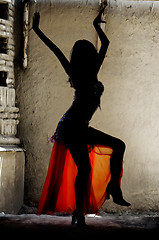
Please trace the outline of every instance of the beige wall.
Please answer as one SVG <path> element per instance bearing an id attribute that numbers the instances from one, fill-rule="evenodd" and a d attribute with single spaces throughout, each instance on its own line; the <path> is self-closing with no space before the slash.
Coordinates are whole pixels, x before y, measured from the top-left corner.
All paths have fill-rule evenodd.
<path id="1" fill-rule="evenodd" d="M 8 213 L 17 214 L 21 207 L 23 203 L 24 189 L 24 169 L 25 159 L 24 152 L 20 148 L 13 146 L 2 146 L 1 144 L 0 151 L 0 191 L 1 195 L 0 202 L 0 212 Z"/>
<path id="2" fill-rule="evenodd" d="M 158 78 L 159 74 L 159 25 L 158 21 L 159 13 L 159 4 L 153 5 L 148 2 L 134 2 L 136 3 L 126 2 L 126 7 L 124 2 L 114 2 L 112 0 L 107 13 L 107 24 L 106 31 L 111 43 L 104 63 L 99 75 L 99 79 L 105 84 L 105 91 L 102 97 L 102 111 L 98 110 L 91 121 L 91 125 L 119 138 L 126 142 L 127 148 L 124 161 L 124 173 L 122 186 L 126 199 L 132 203 L 132 209 L 148 210 L 153 209 L 158 209 L 159 189 L 159 126 L 158 122 L 159 116 L 159 100 L 158 96 L 159 86 Z M 52 54 L 38 38 L 33 31 L 29 31 L 28 59 L 28 69 L 22 72 L 16 61 L 16 82 L 17 104 L 20 109 L 20 118 L 19 133 L 21 141 L 26 151 L 25 188 L 25 198 L 27 203 L 32 204 L 37 203 L 39 199 L 46 174 L 52 145 L 47 142 L 48 137 L 52 135 L 61 116 L 72 103 L 73 95 L 73 89 L 70 88 L 67 81 L 67 77 L 55 56 Z M 87 39 L 96 44 L 97 38 L 92 22 L 97 13 L 98 9 L 97 4 L 93 5 L 79 5 L 55 4 L 49 5 L 37 6 L 41 14 L 41 22 L 40 27 L 63 51 L 69 59 L 71 49 L 74 43 L 78 39 Z M 36 8 L 31 4 L 30 21 Z M 106 203 L 103 207 L 108 210 L 113 209 L 112 206 Z M 20 50 L 17 46 L 17 59 Z"/>

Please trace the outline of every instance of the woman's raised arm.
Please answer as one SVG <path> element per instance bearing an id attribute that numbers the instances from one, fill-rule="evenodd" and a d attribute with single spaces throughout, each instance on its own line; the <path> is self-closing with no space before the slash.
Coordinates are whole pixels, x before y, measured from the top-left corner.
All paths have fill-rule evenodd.
<path id="1" fill-rule="evenodd" d="M 35 12 L 37 13 L 34 13 L 33 19 L 33 23 L 32 27 L 35 32 L 44 43 L 49 47 L 51 51 L 53 51 L 56 56 L 59 60 L 63 67 L 66 73 L 70 76 L 70 63 L 62 52 L 50 39 L 46 37 L 44 33 L 39 29 L 40 16 L 39 12 Z"/>
<path id="2" fill-rule="evenodd" d="M 105 21 L 102 21 L 101 18 L 102 14 L 104 11 L 105 7 L 103 7 L 97 17 L 94 19 L 93 24 L 97 32 L 101 42 L 101 47 L 99 51 L 99 55 L 98 68 L 98 72 L 100 68 L 105 57 L 105 55 L 107 51 L 107 49 L 109 45 L 109 41 L 107 37 L 99 25 L 99 23 L 103 23 L 101 22 L 105 23 Z"/>

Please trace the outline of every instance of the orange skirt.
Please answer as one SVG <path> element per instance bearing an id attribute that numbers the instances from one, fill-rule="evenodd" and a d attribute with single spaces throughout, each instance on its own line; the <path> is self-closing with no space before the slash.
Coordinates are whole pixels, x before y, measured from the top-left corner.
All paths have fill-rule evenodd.
<path id="1" fill-rule="evenodd" d="M 49 214 L 53 215 L 55 212 L 68 213 L 72 213 L 76 209 L 75 192 L 75 181 L 77 174 L 78 170 L 69 150 L 61 143 L 55 141 L 52 151 L 50 161 L 46 178 L 42 193 L 39 204 L 37 214 Z M 93 149 L 90 150 L 89 154 L 91 169 L 87 186 L 87 193 L 84 200 L 84 209 L 85 213 L 97 213 L 104 202 L 106 198 L 106 188 L 109 182 L 111 177 L 110 168 L 110 158 L 113 152 L 113 150 L 109 147 L 99 145 L 95 145 Z"/>

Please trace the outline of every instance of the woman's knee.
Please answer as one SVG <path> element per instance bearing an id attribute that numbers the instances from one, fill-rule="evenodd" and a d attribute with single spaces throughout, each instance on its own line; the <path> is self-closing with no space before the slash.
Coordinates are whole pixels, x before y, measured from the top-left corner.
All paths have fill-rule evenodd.
<path id="1" fill-rule="evenodd" d="M 118 150 L 119 151 L 120 151 L 124 152 L 126 148 L 126 145 L 122 140 L 118 139 L 117 138 L 116 147 Z"/>
<path id="2" fill-rule="evenodd" d="M 88 139 L 89 139 L 88 143 L 99 144 L 109 146 L 113 148 L 114 149 L 119 149 L 119 150 L 124 152 L 126 148 L 126 144 L 121 140 L 112 136 L 109 135 L 105 133 L 95 129 L 91 127 L 89 127 L 88 130 Z"/>

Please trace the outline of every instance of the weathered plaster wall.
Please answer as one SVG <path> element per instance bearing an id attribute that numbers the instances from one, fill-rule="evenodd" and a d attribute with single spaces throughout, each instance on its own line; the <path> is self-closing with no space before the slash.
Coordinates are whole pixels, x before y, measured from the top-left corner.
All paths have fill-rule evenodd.
<path id="1" fill-rule="evenodd" d="M 155 4 L 151 2 L 118 2 L 110 6 L 107 18 L 107 33 L 111 43 L 103 67 L 99 75 L 105 86 L 105 92 L 102 101 L 102 112 L 98 112 L 94 118 L 94 124 L 99 128 L 121 138 L 126 142 L 127 148 L 124 160 L 124 173 L 122 185 L 126 197 L 132 204 L 132 209 L 158 209 L 159 189 L 159 123 L 159 113 L 158 115 L 159 101 L 158 95 L 159 87 L 159 83 L 158 79 L 159 73 L 159 28 L 158 24 L 159 8 L 158 2 Z"/>
<path id="2" fill-rule="evenodd" d="M 159 4 L 150 2 L 126 2 L 110 1 L 107 13 L 107 22 L 106 31 L 111 43 L 104 63 L 99 75 L 99 79 L 105 84 L 105 91 L 102 97 L 102 111 L 98 110 L 91 121 L 91 125 L 122 139 L 126 142 L 127 148 L 124 160 L 124 174 L 122 184 L 124 195 L 132 204 L 132 209 L 148 210 L 151 209 L 158 209 L 159 189 L 159 127 L 158 123 L 159 113 L 158 114 L 159 104 L 158 98 L 159 84 L 158 78 L 159 72 L 159 27 L 158 23 L 159 11 Z M 17 92 L 17 103 L 21 113 L 19 131 L 20 138 L 26 150 L 25 193 L 25 198 L 28 204 L 37 203 L 39 199 L 46 174 L 52 146 L 47 140 L 53 133 L 60 117 L 71 104 L 73 96 L 73 89 L 69 88 L 67 77 L 56 58 L 45 46 L 38 38 L 33 31 L 29 31 L 29 36 L 28 59 L 28 66 L 27 70 L 23 71 L 17 65 L 16 69 L 17 83 L 16 94 Z M 38 6 L 41 16 L 41 20 L 40 27 L 63 51 L 69 59 L 70 54 L 70 50 L 77 39 L 82 39 L 86 38 L 96 44 L 97 38 L 92 22 L 97 13 L 98 9 L 97 5 L 84 5 L 76 4 L 72 5 L 62 4 L 48 4 Z M 32 19 L 33 13 L 36 9 L 35 5 L 31 5 L 30 20 Z M 104 208 L 108 210 L 114 209 L 112 205 L 105 203 Z M 16 57 L 18 58 L 20 49 L 17 46 L 17 53 Z"/>

